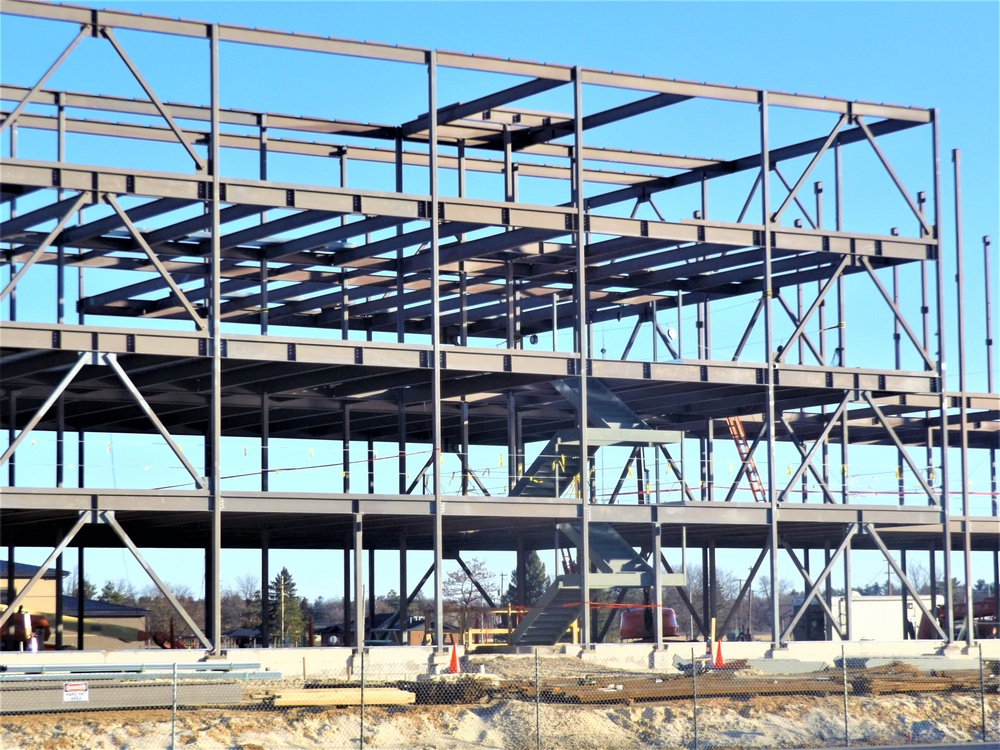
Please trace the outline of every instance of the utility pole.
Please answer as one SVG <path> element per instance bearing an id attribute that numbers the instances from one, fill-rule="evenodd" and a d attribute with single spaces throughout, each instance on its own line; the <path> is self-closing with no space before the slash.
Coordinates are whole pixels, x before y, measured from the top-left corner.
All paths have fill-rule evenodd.
<path id="1" fill-rule="evenodd" d="M 280 630 L 281 634 L 281 645 L 284 646 L 285 630 L 285 617 L 284 613 L 285 607 L 284 584 L 284 576 L 282 575 L 280 579 L 280 614 L 281 626 Z"/>
<path id="2" fill-rule="evenodd" d="M 739 606 L 739 615 L 738 622 L 739 630 L 742 632 L 744 624 L 743 613 L 743 602 L 741 598 Z M 743 579 L 738 579 L 738 585 L 737 589 L 738 595 L 742 590 Z"/>

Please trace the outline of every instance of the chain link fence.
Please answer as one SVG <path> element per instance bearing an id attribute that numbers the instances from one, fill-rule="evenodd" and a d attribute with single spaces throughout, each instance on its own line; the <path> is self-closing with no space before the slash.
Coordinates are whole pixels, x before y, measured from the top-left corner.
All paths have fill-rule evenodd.
<path id="1" fill-rule="evenodd" d="M 258 669 L 162 667 L 132 672 L 31 674 L 0 674 L 0 747 L 237 748 L 510 748 L 520 750 L 651 747 L 683 749 L 844 747 L 915 743 L 1000 743 L 1000 661 L 982 657 L 982 648 L 941 656 L 880 655 L 848 643 L 831 661 L 804 661 L 773 654 L 759 658 L 725 660 L 707 652 L 704 644 L 670 644 L 665 650 L 638 655 L 609 648 L 569 656 L 555 653 L 436 655 L 425 668 L 415 670 L 413 658 L 393 662 L 394 649 L 372 649 L 349 660 L 347 668 L 293 676 Z"/>

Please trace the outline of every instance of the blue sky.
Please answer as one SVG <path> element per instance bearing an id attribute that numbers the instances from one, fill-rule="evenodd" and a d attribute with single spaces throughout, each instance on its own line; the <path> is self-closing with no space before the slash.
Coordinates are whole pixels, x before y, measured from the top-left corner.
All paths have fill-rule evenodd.
<path id="1" fill-rule="evenodd" d="M 990 2 L 610 3 L 393 3 L 271 2 L 169 3 L 91 3 L 95 5 L 169 16 L 531 60 L 843 98 L 939 108 L 941 117 L 943 220 L 949 269 L 953 234 L 950 151 L 957 146 L 963 153 L 963 202 L 969 331 L 967 355 L 970 383 L 983 389 L 985 368 L 982 327 L 982 235 L 998 236 L 998 38 L 998 4 Z M 223 45 L 223 105 L 394 123 L 423 112 L 423 70 L 413 65 L 401 78 L 412 86 L 387 87 L 383 63 L 318 62 L 315 68 L 301 69 L 288 52 L 268 52 L 254 76 L 273 88 L 265 100 L 258 85 L 227 86 L 226 71 L 239 72 L 247 50 L 234 45 Z M 609 145 L 710 156 L 739 156 L 756 148 L 753 120 L 728 121 L 707 110 L 702 128 L 677 129 L 666 115 L 646 131 L 611 130 L 600 133 Z M 187 41 L 168 58 L 155 43 L 139 45 L 137 35 L 118 35 L 165 101 L 204 101 L 205 44 Z M 5 17 L 1 31 L 3 82 L 30 85 L 75 32 L 65 25 L 30 23 Z M 307 597 L 340 595 L 339 553 L 331 553 L 332 576 L 325 582 L 316 572 L 312 554 L 275 552 L 271 556 L 272 572 L 287 564 Z M 131 96 L 140 95 L 126 75 L 96 80 L 71 60 L 50 85 L 78 90 L 116 92 L 116 82 Z M 127 576 L 144 581 L 141 570 L 121 567 L 128 552 L 94 552 L 87 571 L 96 581 Z M 467 73 L 443 70 L 439 98 L 441 105 L 487 92 Z M 184 571 L 189 587 L 199 593 L 200 553 L 152 553 L 155 566 Z M 232 581 L 245 570 L 257 571 L 256 554 L 226 553 L 222 579 Z M 918 180 L 911 190 L 926 189 L 927 164 L 897 163 L 897 170 Z M 378 566 L 391 572 L 380 580 L 379 591 L 394 587 L 394 560 L 388 558 Z M 860 222 L 882 220 L 868 217 L 864 199 L 845 209 Z M 37 46 L 43 53 L 28 61 L 16 53 L 23 45 Z M 541 102 L 567 109 L 566 92 Z M 948 271 L 949 317 L 954 320 L 953 282 Z M 45 551 L 26 551 L 21 561 L 39 562 Z M 789 114 L 775 113 L 773 126 L 779 134 Z M 872 356 L 885 356 L 888 346 L 872 343 Z M 496 568 L 509 573 L 513 559 L 498 559 Z M 954 359 L 956 335 L 948 336 L 949 358 Z M 672 140 L 669 148 L 659 148 L 661 130 Z M 872 173 L 859 169 L 854 178 L 863 184 Z M 592 93 L 613 102 L 615 92 Z M 102 441 L 93 453 L 110 455 Z M 415 556 L 411 571 L 425 565 Z"/>

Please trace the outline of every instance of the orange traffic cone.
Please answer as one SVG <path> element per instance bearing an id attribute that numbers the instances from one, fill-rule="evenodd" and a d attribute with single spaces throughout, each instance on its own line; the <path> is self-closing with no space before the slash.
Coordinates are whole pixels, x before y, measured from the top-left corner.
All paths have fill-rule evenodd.
<path id="1" fill-rule="evenodd" d="M 726 665 L 725 664 L 723 657 L 721 644 L 721 640 L 716 642 L 716 649 L 715 654 L 713 658 L 713 667 L 717 669 L 724 669 Z"/>
<path id="2" fill-rule="evenodd" d="M 448 670 L 448 673 L 452 674 L 456 674 L 460 673 L 460 670 L 457 652 L 457 645 L 453 643 L 451 658 Z"/>

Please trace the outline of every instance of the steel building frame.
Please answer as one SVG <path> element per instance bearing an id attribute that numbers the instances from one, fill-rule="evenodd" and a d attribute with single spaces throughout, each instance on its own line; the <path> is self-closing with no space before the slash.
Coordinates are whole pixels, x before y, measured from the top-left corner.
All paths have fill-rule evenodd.
<path id="1" fill-rule="evenodd" d="M 206 632 L 182 615 L 208 649 L 220 643 L 220 551 L 225 547 L 261 549 L 264 582 L 270 548 L 342 549 L 359 633 L 364 632 L 363 551 L 399 549 L 402 593 L 407 589 L 407 550 L 433 550 L 435 563 L 421 581 L 434 580 L 436 643 L 443 644 L 442 561 L 466 550 L 516 550 L 521 571 L 527 551 L 559 546 L 558 523 L 580 526 L 579 559 L 589 561 L 590 524 L 608 524 L 655 561 L 663 547 L 701 548 L 706 566 L 705 607 L 691 613 L 703 632 L 711 616 L 729 624 L 734 613 L 716 613 L 713 592 L 716 548 L 760 549 L 753 573 L 767 560 L 774 583 L 783 550 L 823 607 L 832 571 L 841 564 L 849 589 L 851 549 L 880 550 L 921 607 L 906 574 L 906 553 L 929 552 L 933 583 L 937 551 L 950 581 L 953 550 L 963 553 L 966 599 L 971 598 L 972 552 L 989 552 L 995 585 L 1000 547 L 995 460 L 1000 424 L 991 371 L 986 394 L 966 391 L 963 348 L 958 392 L 946 388 L 941 164 L 936 110 L 724 86 L 18 0 L 5 0 L 2 13 L 76 24 L 81 31 L 36 83 L 2 83 L 2 134 L 10 144 L 2 175 L 5 308 L 0 353 L 7 475 L 0 508 L 0 541 L 13 561 L 16 546 L 55 546 L 43 570 L 72 543 L 84 547 L 125 543 L 168 597 L 172 595 L 138 550 L 144 546 L 196 547 L 206 550 Z M 229 43 L 385 61 L 426 70 L 426 112 L 390 126 L 221 107 L 219 46 Z M 740 104 L 757 110 L 759 150 L 724 160 L 596 147 L 584 139 L 594 129 L 697 100 Z M 97 431 L 161 435 L 188 476 L 183 489 L 107 489 L 88 485 L 84 462 L 86 435 Z M 205 40 L 212 89 L 207 104 L 164 104 L 116 35 L 117 30 Z M 914 215 L 915 235 L 854 233 L 842 216 L 841 151 L 855 145 L 871 150 Z M 547 498 L 515 491 L 533 457 L 530 446 L 560 433 L 583 467 L 608 442 L 632 447 L 615 489 L 605 500 L 581 469 Z M 289 492 L 270 488 L 269 444 L 279 438 L 326 440 L 343 446 L 342 491 Z M 50 76 L 88 36 L 110 45 L 147 96 L 142 100 L 45 88 Z M 895 368 L 849 366 L 844 321 L 847 277 L 870 280 L 871 297 L 892 314 Z M 898 504 L 857 504 L 831 479 L 831 448 L 845 468 L 854 446 L 886 446 L 898 456 Z M 177 170 L 101 167 L 67 159 L 66 134 L 175 145 Z M 910 194 L 881 145 L 889 135 L 916 128 L 927 133 L 931 196 Z M 35 267 L 53 270 L 59 310 L 55 324 L 17 320 L 17 287 Z M 56 434 L 55 486 L 28 487 L 15 468 L 16 449 L 34 430 Z M 259 490 L 223 490 L 223 441 L 230 436 L 260 440 Z M 733 357 L 712 360 L 712 303 L 743 297 L 754 304 Z M 443 107 L 436 92 L 443 68 L 512 76 L 518 83 Z M 773 146 L 769 118 L 776 108 L 828 114 L 835 126 L 800 141 Z M 281 153 L 335 163 L 334 185 L 268 180 L 269 161 Z M 736 221 L 709 218 L 708 187 L 741 174 L 755 178 Z M 490 495 L 469 460 L 478 445 L 506 449 L 506 496 Z M 990 513 L 970 509 L 969 451 L 990 452 Z M 619 360 L 596 358 L 592 332 L 600 323 L 635 321 Z M 567 202 L 547 206 L 518 200 L 518 179 L 547 178 L 569 188 Z M 395 183 L 382 191 L 347 187 L 348 163 L 393 165 Z M 716 486 L 714 450 L 741 432 L 740 468 L 730 486 Z M 398 444 L 398 489 L 377 493 L 375 443 Z M 655 198 L 686 187 L 701 191 L 694 218 L 665 218 Z M 814 168 L 831 155 L 835 164 L 833 221 L 825 220 L 822 184 L 803 197 Z M 920 267 L 920 322 L 904 314 L 898 271 Z M 58 154 L 18 156 L 18 132 L 55 132 Z M 502 175 L 503 201 L 467 197 L 467 173 Z M 631 92 L 631 102 L 595 111 L 584 109 L 584 86 Z M 573 96 L 569 114 L 525 109 L 518 102 L 559 89 Z M 641 419 L 643 430 L 601 422 L 607 392 Z M 240 150 L 259 155 L 259 173 L 253 180 L 227 172 L 225 155 Z M 133 278 L 90 294 L 83 289 L 83 270 Z M 460 492 L 444 491 L 442 461 L 451 452 L 461 461 Z M 201 436 L 206 448 L 202 472 L 177 443 L 180 435 Z M 949 502 L 949 447 L 959 449 L 960 508 Z M 77 321 L 65 314 L 66 283 L 75 268 L 81 281 Z M 351 442 L 367 443 L 366 488 L 352 473 Z M 698 472 L 669 451 L 684 438 L 699 443 Z M 786 483 L 776 472 L 777 450 L 794 450 L 799 462 Z M 660 461 L 682 488 L 680 500 L 662 501 Z M 772 597 L 773 643 L 787 642 L 798 618 L 782 629 L 777 597 Z M 767 464 L 751 502 L 736 498 L 743 481 L 756 477 L 756 460 Z M 406 168 L 426 173 L 426 191 L 403 192 Z M 696 310 L 697 343 L 684 345 L 682 313 Z M 594 643 L 588 594 L 580 604 L 583 643 Z M 77 477 L 68 474 L 67 432 L 78 435 Z M 656 490 L 644 482 L 645 445 L 655 452 Z M 902 347 L 912 345 L 921 369 L 902 370 Z M 631 356 L 647 325 L 653 355 Z M 634 503 L 620 492 L 634 468 L 639 479 Z M 810 576 L 809 550 L 824 550 L 822 573 Z M 797 159 L 810 160 L 794 182 L 781 169 Z M 580 565 L 583 591 L 591 591 L 592 565 Z M 457 181 L 457 196 L 441 190 L 439 174 Z M 527 345 L 551 334 L 552 352 Z M 560 351 L 559 332 L 571 332 L 572 347 Z M 916 483 L 923 495 L 912 502 L 905 482 Z M 747 346 L 762 325 L 762 351 Z M 836 329 L 836 348 L 827 349 L 827 329 Z M 842 630 L 827 606 L 829 632 Z M 962 303 L 956 329 L 964 348 Z M 835 299 L 836 324 L 823 316 Z M 678 338 L 665 326 L 676 313 Z M 950 615 L 942 640 L 955 637 Z"/>

